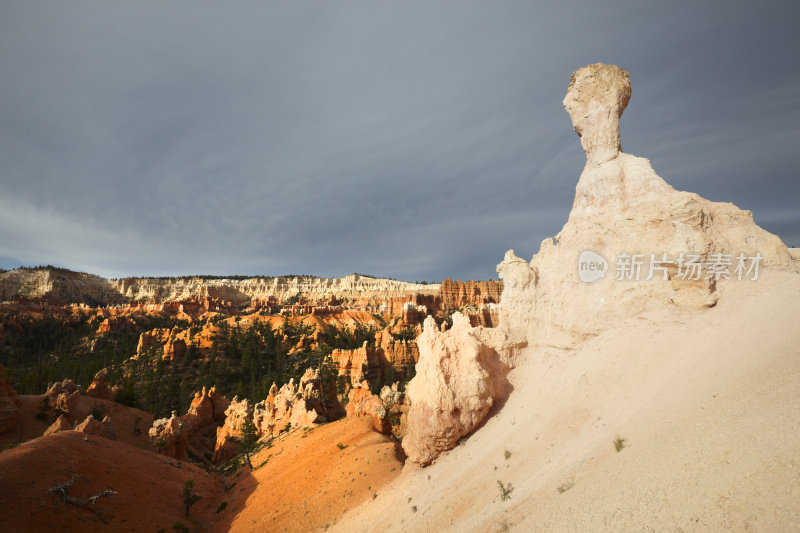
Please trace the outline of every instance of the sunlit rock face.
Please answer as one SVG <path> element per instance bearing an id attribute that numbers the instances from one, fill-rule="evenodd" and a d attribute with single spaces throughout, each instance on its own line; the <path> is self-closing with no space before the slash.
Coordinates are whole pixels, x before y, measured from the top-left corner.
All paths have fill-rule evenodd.
<path id="1" fill-rule="evenodd" d="M 511 366 L 509 359 L 512 350 L 506 346 L 504 333 L 495 328 L 471 327 L 468 317 L 455 312 L 452 329 L 440 332 L 431 316 L 426 319 L 423 333 L 418 339 L 420 357 L 416 367 L 416 375 L 407 386 L 407 394 L 411 404 L 407 420 L 408 431 L 402 441 L 402 445 L 410 461 L 423 465 L 431 463 L 440 453 L 453 447 L 461 437 L 475 429 L 485 417 L 495 402 L 508 395 L 508 383 L 505 377 Z"/>
<path id="2" fill-rule="evenodd" d="M 510 250 L 496 269 L 504 282 L 501 299 L 499 328 L 491 330 L 459 321 L 449 332 L 436 331 L 435 325 L 426 323 L 424 334 L 418 340 L 420 354 L 416 376 L 408 386 L 408 432 L 402 443 L 411 461 L 425 466 L 480 424 L 504 392 L 497 392 L 520 350 L 541 347 L 573 349 L 614 324 L 649 310 L 671 307 L 697 311 L 717 304 L 719 283 L 749 282 L 759 269 L 796 269 L 790 254 L 779 238 L 755 225 L 751 213 L 728 203 L 711 202 L 691 192 L 677 191 L 656 174 L 648 160 L 621 151 L 619 121 L 632 93 L 628 72 L 614 65 L 594 64 L 578 69 L 571 77 L 563 103 L 586 153 L 586 163 L 577 185 L 573 207 L 566 223 L 556 237 L 545 239 L 529 263 Z M 691 260 L 703 267 L 697 272 L 688 270 Z"/>
<path id="3" fill-rule="evenodd" d="M 179 417 L 174 411 L 171 417 L 155 420 L 149 431 L 149 435 L 152 445 L 161 453 L 179 459 L 183 458 L 190 447 L 198 450 L 215 450 L 217 428 L 225 423 L 226 411 L 230 404 L 229 400 L 216 392 L 215 386 L 207 390 L 204 386 L 202 391 L 196 393 L 186 414 Z"/>
<path id="4" fill-rule="evenodd" d="M 297 384 L 291 379 L 279 389 L 275 383 L 271 386 L 267 399 L 254 405 L 254 422 L 259 434 L 274 437 L 285 431 L 310 426 L 314 424 L 335 420 L 346 415 L 336 395 L 335 385 L 331 383 L 324 387 L 316 369 L 308 368 Z"/>
<path id="5" fill-rule="evenodd" d="M 581 143 L 587 155 L 587 162 L 593 164 L 601 164 L 616 157 L 621 152 L 620 139 L 619 120 L 631 97 L 631 86 L 628 73 L 619 67 L 599 63 L 586 66 L 573 73 L 563 103 L 572 121 L 575 131 L 581 138 Z"/>
<path id="6" fill-rule="evenodd" d="M 730 262 L 729 274 L 733 277 L 739 255 L 746 259 L 760 255 L 760 268 L 791 268 L 792 260 L 787 249 L 778 237 L 760 228 L 753 222 L 752 214 L 729 203 L 711 202 L 693 193 L 675 190 L 654 172 L 649 160 L 621 152 L 619 140 L 619 119 L 630 97 L 629 74 L 615 65 L 593 64 L 578 70 L 572 76 L 564 103 L 586 153 L 587 161 L 577 185 L 573 206 L 567 222 L 554 239 L 546 239 L 530 263 L 531 270 L 537 274 L 532 297 L 530 287 L 520 292 L 512 286 L 508 294 L 503 294 L 502 302 L 525 299 L 535 302 L 535 311 L 523 317 L 527 341 L 533 344 L 571 347 L 604 330 L 612 321 L 636 315 L 646 310 L 671 305 L 690 308 L 713 307 L 717 298 L 715 276 L 682 276 L 680 271 L 692 254 L 698 256 L 701 263 L 711 262 L 717 253 Z M 584 282 L 578 274 L 580 254 L 589 249 L 609 262 L 609 269 L 605 276 L 591 283 Z M 626 256 L 639 255 L 641 266 L 625 269 Z M 498 270 L 505 270 L 509 266 L 505 260 Z"/>
<path id="7" fill-rule="evenodd" d="M 96 373 L 91 384 L 89 386 L 86 391 L 87 396 L 108 400 L 114 400 L 114 394 L 112 390 L 108 385 L 106 381 L 106 377 L 107 373 L 106 368 Z"/>
<path id="8" fill-rule="evenodd" d="M 249 403 L 247 398 L 240 400 L 235 396 L 225 412 L 225 421 L 223 426 L 217 428 L 216 435 L 216 444 L 212 458 L 212 462 L 216 464 L 230 459 L 235 456 L 239 449 L 238 445 L 240 440 L 245 422 L 248 417 L 252 417 Z"/>

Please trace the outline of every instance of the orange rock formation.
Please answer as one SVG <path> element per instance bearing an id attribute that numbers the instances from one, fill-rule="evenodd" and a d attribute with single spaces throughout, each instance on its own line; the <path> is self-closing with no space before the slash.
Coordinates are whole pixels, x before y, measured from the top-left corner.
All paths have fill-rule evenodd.
<path id="1" fill-rule="evenodd" d="M 197 393 L 192 401 L 187 413 L 179 418 L 174 411 L 170 418 L 159 419 L 154 421 L 149 431 L 149 436 L 152 444 L 159 452 L 180 459 L 184 457 L 189 448 L 197 455 L 202 457 L 204 453 L 210 453 L 216 448 L 216 429 L 225 422 L 225 412 L 230 403 L 227 399 L 217 393 L 214 387 L 208 390 L 204 387 L 202 391 Z"/>
<path id="2" fill-rule="evenodd" d="M 96 374 L 92 382 L 87 389 L 85 395 L 93 397 L 108 400 L 113 400 L 115 395 L 111 388 L 106 384 L 106 370 L 104 369 Z"/>

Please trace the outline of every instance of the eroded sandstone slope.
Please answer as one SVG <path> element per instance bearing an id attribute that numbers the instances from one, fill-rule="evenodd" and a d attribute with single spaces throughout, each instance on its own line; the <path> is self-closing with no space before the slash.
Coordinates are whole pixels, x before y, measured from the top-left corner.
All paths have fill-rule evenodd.
<path id="1" fill-rule="evenodd" d="M 408 432 L 403 442 L 411 464 L 385 500 L 361 505 L 337 525 L 337 530 L 389 531 L 590 530 L 694 529 L 711 531 L 737 529 L 775 530 L 796 528 L 800 520 L 800 485 L 794 472 L 800 460 L 796 446 L 800 334 L 790 318 L 800 313 L 800 278 L 796 261 L 780 239 L 755 225 L 750 213 L 731 204 L 711 202 L 691 193 L 675 190 L 655 174 L 648 160 L 621 153 L 618 121 L 631 95 L 628 73 L 615 66 L 594 63 L 573 73 L 564 103 L 588 157 L 569 218 L 559 235 L 544 241 L 530 263 L 509 251 L 497 270 L 504 281 L 499 329 L 473 328 L 457 315 L 452 330 L 440 331 L 428 322 L 419 343 L 418 374 L 409 385 Z M 411 510 L 405 501 L 415 493 L 431 495 Z M 425 471 L 410 467 L 432 463 Z M 582 271 L 584 261 L 595 266 Z"/>

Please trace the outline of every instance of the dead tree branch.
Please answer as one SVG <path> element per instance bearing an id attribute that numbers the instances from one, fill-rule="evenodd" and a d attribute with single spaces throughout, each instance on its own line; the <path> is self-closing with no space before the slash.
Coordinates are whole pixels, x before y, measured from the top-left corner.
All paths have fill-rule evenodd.
<path id="1" fill-rule="evenodd" d="M 62 484 L 51 487 L 47 490 L 48 493 L 53 494 L 59 494 L 64 502 L 85 508 L 91 510 L 97 514 L 93 507 L 97 499 L 110 496 L 115 494 L 118 492 L 111 490 L 107 490 L 96 495 L 92 496 L 85 500 L 68 494 L 78 476 L 73 475 L 71 479 Z"/>

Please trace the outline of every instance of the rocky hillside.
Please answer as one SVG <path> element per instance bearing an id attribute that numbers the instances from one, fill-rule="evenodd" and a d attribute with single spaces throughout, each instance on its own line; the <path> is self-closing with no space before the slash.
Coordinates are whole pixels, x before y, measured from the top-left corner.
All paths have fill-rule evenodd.
<path id="1" fill-rule="evenodd" d="M 102 277 L 90 274 L 75 272 L 59 268 L 46 267 L 42 268 L 22 268 L 0 273 L 0 301 L 16 299 L 41 299 L 53 303 L 83 303 L 89 305 L 104 305 L 126 303 L 129 299 L 119 292 L 112 282 Z"/>
<path id="2" fill-rule="evenodd" d="M 134 301 L 148 301 L 157 303 L 186 300 L 217 299 L 240 305 L 253 300 L 268 300 L 272 298 L 280 302 L 292 296 L 301 295 L 307 300 L 314 302 L 335 299 L 348 301 L 378 297 L 386 299 L 405 295 L 410 293 L 437 294 L 441 284 L 419 284 L 387 279 L 367 277 L 355 274 L 340 278 L 320 278 L 308 276 L 280 277 L 260 277 L 240 279 L 193 277 L 163 278 L 129 278 L 110 280 L 92 274 L 80 273 L 58 268 L 45 267 L 36 269 L 24 268 L 0 273 L 0 300 L 9 300 L 17 298 L 42 299 L 55 303 L 83 303 L 89 305 L 111 305 Z"/>

